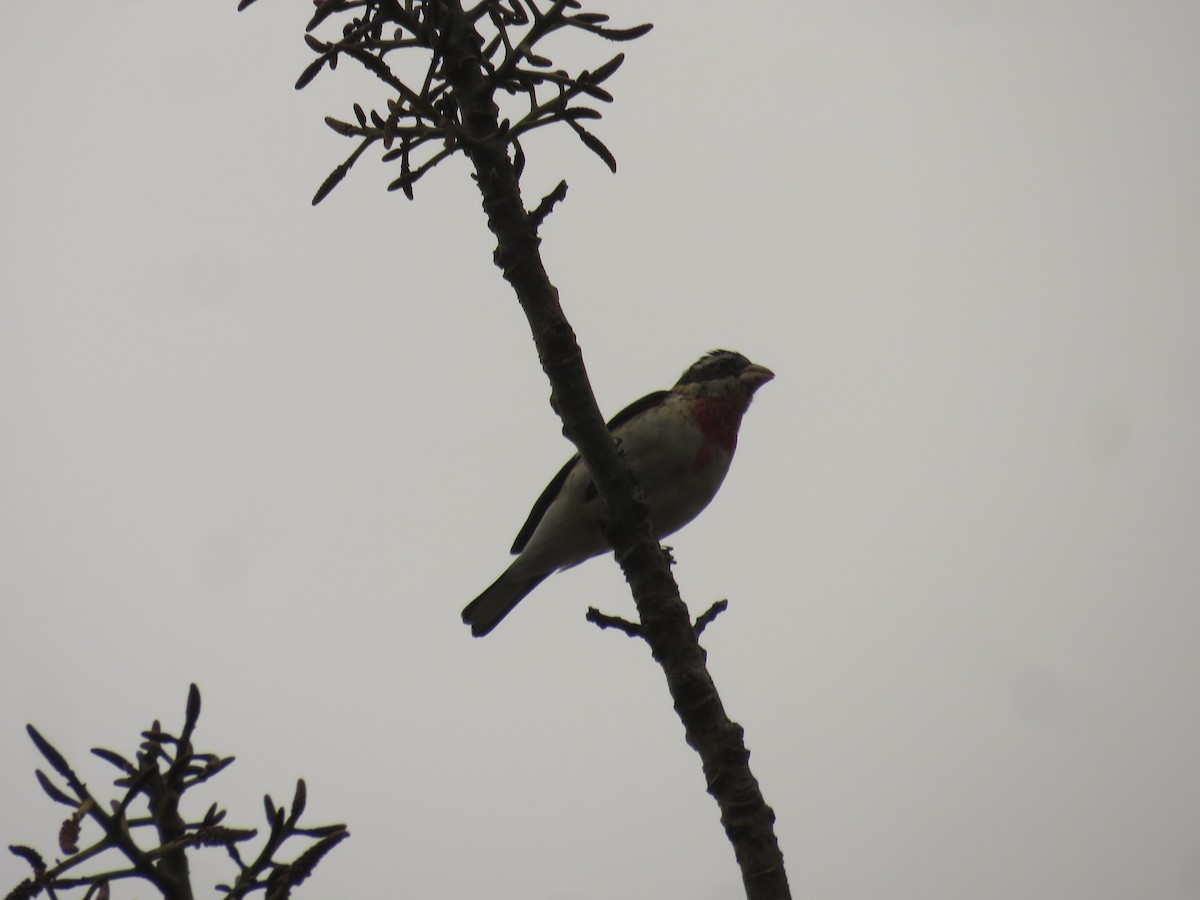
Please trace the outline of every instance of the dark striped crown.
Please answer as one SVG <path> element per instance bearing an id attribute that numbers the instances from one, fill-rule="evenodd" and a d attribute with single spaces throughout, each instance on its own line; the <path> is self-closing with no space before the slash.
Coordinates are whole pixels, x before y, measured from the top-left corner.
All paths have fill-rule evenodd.
<path id="1" fill-rule="evenodd" d="M 749 359 L 742 355 L 732 351 L 718 349 L 710 352 L 693 364 L 683 373 L 676 386 L 712 381 L 720 379 L 737 377 L 745 368 L 751 364 Z"/>

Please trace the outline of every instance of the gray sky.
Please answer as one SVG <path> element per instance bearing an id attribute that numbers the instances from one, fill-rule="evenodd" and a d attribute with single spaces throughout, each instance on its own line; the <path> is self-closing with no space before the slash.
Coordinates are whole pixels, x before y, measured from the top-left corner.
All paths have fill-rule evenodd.
<path id="1" fill-rule="evenodd" d="M 545 227 L 544 252 L 607 412 L 670 382 L 705 349 L 732 346 L 778 372 L 750 411 L 727 486 L 704 516 L 673 539 L 680 585 L 696 611 L 725 596 L 733 606 L 704 640 L 728 710 L 744 727 L 799 898 L 1193 898 L 1200 895 L 1200 415 L 1200 56 L 1200 6 L 1184 3 L 746 3 L 723 7 L 728 23 L 679 0 L 653 4 L 654 33 L 634 45 L 564 45 L 560 62 L 593 67 L 624 48 L 614 107 L 596 129 L 621 160 L 616 178 L 568 134 L 529 141 L 529 202 L 566 177 L 572 193 Z M 462 159 L 420 183 L 415 205 L 382 189 L 399 172 L 367 157 L 326 203 L 311 210 L 311 192 L 352 147 L 320 123 L 376 87 L 342 68 L 297 95 L 307 3 L 265 0 L 238 16 L 233 3 L 4 4 L 0 88 L 6 124 L 0 281 L 0 588 L 6 625 L 0 633 L 0 843 L 51 845 L 62 815 L 37 789 L 24 722 L 33 721 L 99 786 L 110 773 L 87 748 L 127 749 L 155 716 L 177 727 L 189 681 L 203 688 L 200 745 L 239 757 L 195 807 L 223 798 L 235 823 L 259 822 L 262 791 L 287 796 L 296 776 L 308 779 L 312 821 L 348 821 L 353 833 L 301 895 L 565 898 L 738 896 L 740 880 L 700 772 L 645 647 L 584 623 L 586 606 L 631 613 L 616 565 L 601 559 L 549 580 L 488 640 L 471 641 L 458 610 L 497 575 L 529 506 L 567 454 L 522 316 L 491 262 L 492 243 Z M 644 3 L 602 5 L 622 25 L 643 21 Z M 0 858 L 5 890 L 25 874 L 16 858 Z M 217 854 L 198 879 L 205 888 L 229 872 Z"/>

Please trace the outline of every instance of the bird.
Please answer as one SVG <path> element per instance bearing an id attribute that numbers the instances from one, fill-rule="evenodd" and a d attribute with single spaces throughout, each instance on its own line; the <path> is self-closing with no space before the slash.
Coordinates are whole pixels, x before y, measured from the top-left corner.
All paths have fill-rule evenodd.
<path id="1" fill-rule="evenodd" d="M 713 499 L 730 468 L 742 419 L 757 389 L 775 377 L 771 370 L 736 352 L 716 349 L 706 354 L 688 368 L 670 390 L 658 390 L 627 406 L 606 424 L 643 493 L 656 539 L 662 540 L 694 519 Z M 572 567 L 612 549 L 606 537 L 604 507 L 585 465 L 577 454 L 566 463 L 540 495 L 510 549 L 516 558 L 500 577 L 462 610 L 462 618 L 477 638 L 488 634 L 535 588 L 552 573 Z"/>

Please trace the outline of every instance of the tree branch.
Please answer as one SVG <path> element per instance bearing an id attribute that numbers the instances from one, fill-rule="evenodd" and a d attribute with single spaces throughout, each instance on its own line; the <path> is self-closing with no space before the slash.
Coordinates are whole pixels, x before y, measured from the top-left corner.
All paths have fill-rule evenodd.
<path id="1" fill-rule="evenodd" d="M 535 225 L 524 207 L 516 172 L 500 134 L 497 109 L 470 18 L 458 0 L 440 2 L 446 18 L 440 25 L 447 30 L 443 62 L 465 132 L 464 149 L 473 164 L 488 223 L 497 240 L 494 260 L 515 292 L 528 321 L 566 435 L 576 445 L 609 512 L 609 538 L 632 591 L 646 639 L 664 674 L 687 740 L 700 755 L 709 791 L 720 806 L 722 822 L 742 871 L 747 896 L 753 900 L 790 898 L 783 860 L 773 829 L 774 816 L 749 768 L 742 728 L 728 718 L 706 667 L 704 652 L 669 568 L 667 556 L 653 536 L 646 507 L 605 426 L 590 385 L 579 347 L 542 262 Z"/>

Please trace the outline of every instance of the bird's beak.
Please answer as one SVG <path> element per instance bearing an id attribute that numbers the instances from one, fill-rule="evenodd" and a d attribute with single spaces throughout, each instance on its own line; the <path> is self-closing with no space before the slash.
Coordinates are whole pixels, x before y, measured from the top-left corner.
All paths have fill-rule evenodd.
<path id="1" fill-rule="evenodd" d="M 775 374 L 769 369 L 763 366 L 752 363 L 743 369 L 739 376 L 739 380 L 749 386 L 752 391 L 774 378 Z"/>

